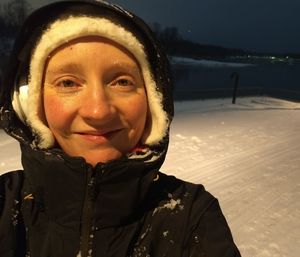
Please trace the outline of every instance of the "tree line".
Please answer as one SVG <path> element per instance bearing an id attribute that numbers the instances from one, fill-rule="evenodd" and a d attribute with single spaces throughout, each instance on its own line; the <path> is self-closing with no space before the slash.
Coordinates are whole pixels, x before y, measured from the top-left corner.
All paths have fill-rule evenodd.
<path id="1" fill-rule="evenodd" d="M 226 48 L 221 46 L 202 44 L 184 39 L 180 34 L 177 27 L 163 27 L 158 23 L 151 23 L 150 26 L 163 46 L 168 55 L 186 57 L 196 59 L 220 59 L 228 57 L 238 56 L 242 57 L 253 56 L 275 56 L 279 58 L 284 58 L 288 56 L 295 59 L 300 59 L 300 53 L 280 53 L 275 54 L 271 52 L 267 53 L 257 52 L 240 49 L 230 48 Z"/>
<path id="2" fill-rule="evenodd" d="M 150 26 L 163 46 L 168 55 L 172 55 L 192 58 L 196 59 L 205 58 L 224 58 L 230 56 L 237 56 L 237 55 L 241 56 L 249 54 L 245 51 L 240 49 L 234 49 L 226 48 L 219 46 L 201 44 L 184 39 L 180 34 L 177 27 L 163 27 L 158 23 L 151 23 Z"/>
<path id="3" fill-rule="evenodd" d="M 225 57 L 229 55 L 242 55 L 246 52 L 236 49 L 229 49 L 216 46 L 206 45 L 193 42 L 183 39 L 179 32 L 177 27 L 163 27 L 158 23 L 152 23 L 150 26 L 163 46 L 168 55 L 176 55 L 194 58 L 216 58 Z M 8 47 L 4 46 L 3 45 L 8 44 L 13 41 L 16 33 L 17 32 L 27 16 L 33 9 L 27 0 L 12 0 L 8 3 L 0 4 L 0 37 L 2 42 L 2 52 L 0 48 L 0 55 L 9 55 Z"/>

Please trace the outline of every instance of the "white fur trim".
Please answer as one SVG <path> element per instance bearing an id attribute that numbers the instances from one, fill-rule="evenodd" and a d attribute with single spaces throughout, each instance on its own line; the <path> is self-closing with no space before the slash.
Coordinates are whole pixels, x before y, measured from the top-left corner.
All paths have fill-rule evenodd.
<path id="1" fill-rule="evenodd" d="M 55 140 L 50 130 L 42 120 L 41 113 L 43 109 L 42 104 L 42 92 L 41 87 L 45 64 L 48 57 L 56 48 L 76 38 L 93 35 L 108 38 L 127 48 L 135 57 L 141 66 L 143 76 L 147 93 L 149 109 L 149 117 L 150 121 L 147 130 L 148 134 L 143 137 L 143 143 L 150 145 L 158 144 L 161 139 L 166 135 L 169 124 L 168 117 L 162 106 L 162 94 L 156 90 L 156 84 L 153 79 L 149 64 L 142 45 L 133 34 L 122 27 L 113 23 L 109 20 L 104 18 L 87 17 L 70 17 L 64 20 L 59 20 L 55 22 L 45 31 L 37 45 L 32 56 L 30 67 L 29 85 L 27 103 L 27 109 L 16 107 L 15 111 L 20 115 L 23 111 L 27 119 L 28 124 L 32 127 L 33 131 L 37 134 L 39 139 L 38 146 L 41 148 L 48 148 L 54 145 Z"/>
<path id="2" fill-rule="evenodd" d="M 19 90 L 18 90 L 14 92 L 12 104 L 14 109 L 18 115 L 18 117 L 24 122 L 22 123 L 26 123 L 26 113 L 28 112 L 27 108 L 28 90 L 28 85 L 24 85 L 19 87 Z"/>

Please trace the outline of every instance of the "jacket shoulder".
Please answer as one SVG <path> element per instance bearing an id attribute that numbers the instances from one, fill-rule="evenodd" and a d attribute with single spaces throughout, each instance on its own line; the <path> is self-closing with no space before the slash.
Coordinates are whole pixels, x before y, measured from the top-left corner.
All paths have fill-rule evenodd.
<path id="1" fill-rule="evenodd" d="M 2 210 L 3 205 L 6 199 L 10 199 L 11 196 L 15 196 L 19 194 L 23 180 L 23 171 L 19 170 L 15 170 L 17 171 L 11 171 L 0 175 L 0 210 Z"/>
<path id="2" fill-rule="evenodd" d="M 24 230 L 22 221 L 21 221 L 19 213 L 20 203 L 21 202 L 20 197 L 23 181 L 23 171 L 13 171 L 4 174 L 0 176 L 0 257 L 13 256 L 25 256 L 24 251 L 23 243 L 19 244 L 18 250 L 15 246 L 17 241 L 21 241 L 20 235 L 23 234 L 23 230 Z M 23 238 L 22 236 L 22 241 L 24 241 Z"/>
<path id="3" fill-rule="evenodd" d="M 187 235 L 185 240 L 186 244 L 186 251 L 184 256 L 195 257 L 203 256 L 210 257 L 241 257 L 238 249 L 234 242 L 230 229 L 217 199 L 204 189 L 203 185 L 192 185 L 187 186 L 194 188 L 195 193 L 193 202 L 191 208 Z"/>
<path id="4" fill-rule="evenodd" d="M 218 201 L 213 195 L 206 191 L 203 185 L 199 184 L 195 184 L 190 182 L 184 181 L 173 176 L 169 176 L 164 174 L 160 174 L 161 183 L 161 187 L 169 193 L 171 193 L 171 197 L 178 201 L 179 200 L 184 206 L 185 210 L 188 210 L 190 217 L 196 224 L 201 216 L 202 217 L 210 207 L 214 203 Z"/>
<path id="5" fill-rule="evenodd" d="M 17 195 L 19 195 L 22 183 L 23 183 L 23 172 L 20 170 L 15 170 L 17 171 L 12 171 L 5 173 L 0 176 L 0 215 L 2 210 L 6 202 L 11 199 L 16 198 Z"/>
<path id="6" fill-rule="evenodd" d="M 240 257 L 239 251 L 234 242 L 230 229 L 219 204 L 218 200 L 200 184 L 195 184 L 178 179 L 174 177 L 167 176 L 162 178 L 169 182 L 165 184 L 170 184 L 174 186 L 175 190 L 172 191 L 172 195 L 182 206 L 184 215 L 176 223 L 180 223 L 180 230 L 183 235 L 183 248 L 182 256 L 195 257 Z"/>

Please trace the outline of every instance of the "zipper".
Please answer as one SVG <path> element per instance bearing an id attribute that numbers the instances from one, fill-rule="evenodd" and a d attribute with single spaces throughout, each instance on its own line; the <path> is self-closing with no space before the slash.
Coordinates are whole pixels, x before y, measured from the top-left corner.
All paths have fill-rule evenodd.
<path id="1" fill-rule="evenodd" d="M 81 240 L 80 247 L 81 257 L 91 257 L 92 242 L 93 224 L 94 205 L 95 197 L 95 178 L 94 176 L 92 167 L 89 166 L 86 173 L 87 173 L 85 196 L 83 207 L 81 223 Z"/>

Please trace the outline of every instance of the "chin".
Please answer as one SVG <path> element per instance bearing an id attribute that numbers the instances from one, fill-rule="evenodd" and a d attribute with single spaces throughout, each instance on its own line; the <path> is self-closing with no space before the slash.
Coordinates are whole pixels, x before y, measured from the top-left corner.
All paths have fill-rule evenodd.
<path id="1" fill-rule="evenodd" d="M 99 163 L 107 163 L 107 162 L 121 158 L 124 155 L 120 152 L 116 151 L 110 151 L 106 152 L 100 151 L 102 152 L 95 152 L 87 154 L 83 156 L 85 158 L 86 162 L 90 164 L 94 167 Z"/>

